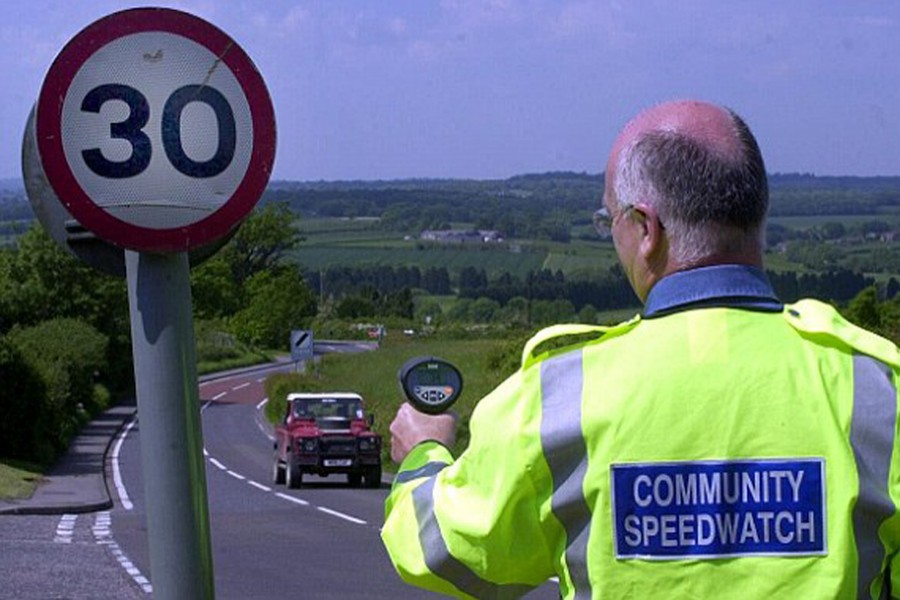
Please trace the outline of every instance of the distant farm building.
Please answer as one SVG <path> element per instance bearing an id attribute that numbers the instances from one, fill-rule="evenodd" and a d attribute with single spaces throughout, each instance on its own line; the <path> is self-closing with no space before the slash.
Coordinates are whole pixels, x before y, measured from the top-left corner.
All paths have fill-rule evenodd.
<path id="1" fill-rule="evenodd" d="M 492 243 L 503 242 L 503 237 L 500 231 L 493 230 L 426 230 L 421 232 L 420 239 L 439 243 L 450 244 L 469 244 Z"/>

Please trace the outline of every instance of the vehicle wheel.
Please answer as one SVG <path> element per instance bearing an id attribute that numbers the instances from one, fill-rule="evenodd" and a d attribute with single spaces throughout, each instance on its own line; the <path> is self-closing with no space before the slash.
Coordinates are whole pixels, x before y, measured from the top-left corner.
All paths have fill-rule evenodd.
<path id="1" fill-rule="evenodd" d="M 279 459 L 277 455 L 276 455 L 273 460 L 272 478 L 275 485 L 285 484 L 285 470 L 281 464 Z"/>
<path id="2" fill-rule="evenodd" d="M 288 461 L 285 467 L 286 474 L 285 475 L 285 482 L 287 487 L 293 489 L 300 488 L 302 485 L 302 471 L 299 466 Z"/>
<path id="3" fill-rule="evenodd" d="M 371 488 L 377 488 L 381 486 L 381 482 L 382 470 L 380 464 L 379 466 L 368 468 L 365 474 L 365 483 L 366 487 Z"/>
<path id="4" fill-rule="evenodd" d="M 358 473 L 348 473 L 347 477 L 349 485 L 353 487 L 359 487 L 362 479 L 362 475 Z"/>

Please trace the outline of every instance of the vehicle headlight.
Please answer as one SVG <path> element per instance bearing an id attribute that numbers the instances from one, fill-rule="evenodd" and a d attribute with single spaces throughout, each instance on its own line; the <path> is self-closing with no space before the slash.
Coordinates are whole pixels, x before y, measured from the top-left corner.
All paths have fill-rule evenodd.
<path id="1" fill-rule="evenodd" d="M 359 442 L 359 449 L 362 451 L 377 450 L 379 447 L 379 441 L 380 441 L 378 437 L 368 437 L 364 438 L 361 438 Z"/>

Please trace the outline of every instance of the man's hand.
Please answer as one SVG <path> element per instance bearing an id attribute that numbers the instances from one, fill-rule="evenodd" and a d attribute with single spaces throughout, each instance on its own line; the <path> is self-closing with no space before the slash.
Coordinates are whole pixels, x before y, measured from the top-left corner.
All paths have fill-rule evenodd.
<path id="1" fill-rule="evenodd" d="M 456 434 L 457 415 L 453 412 L 436 415 L 427 415 L 416 410 L 408 403 L 403 403 L 399 409 L 390 427 L 391 439 L 391 457 L 398 464 L 402 462 L 412 448 L 423 441 L 434 440 L 449 448 L 455 444 Z"/>

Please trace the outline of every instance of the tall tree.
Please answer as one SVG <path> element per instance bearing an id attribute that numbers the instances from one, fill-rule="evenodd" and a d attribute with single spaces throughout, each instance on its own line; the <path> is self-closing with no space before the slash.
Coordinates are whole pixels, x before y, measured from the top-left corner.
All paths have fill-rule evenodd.
<path id="1" fill-rule="evenodd" d="M 270 270 L 279 266 L 286 252 L 296 247 L 303 240 L 294 224 L 294 216 L 286 203 L 269 203 L 251 214 L 234 235 L 214 256 L 192 270 L 192 292 L 194 300 L 195 312 L 199 318 L 225 317 L 239 311 L 246 303 L 245 283 L 256 274 Z"/>
<path id="2" fill-rule="evenodd" d="M 291 330 L 306 327 L 317 312 L 316 297 L 304 282 L 299 272 L 294 267 L 282 266 L 255 273 L 246 283 L 247 303 L 232 319 L 234 329 L 240 339 L 252 345 L 270 348 L 281 348 L 287 344 Z"/>
<path id="3" fill-rule="evenodd" d="M 240 227 L 233 237 L 221 251 L 224 259 L 229 263 L 235 283 L 240 286 L 253 275 L 271 268 L 280 263 L 284 254 L 298 245 L 302 239 L 299 231 L 294 225 L 295 216 L 286 203 L 269 203 L 255 211 Z"/>

